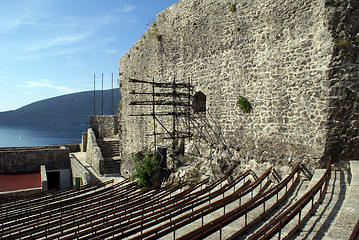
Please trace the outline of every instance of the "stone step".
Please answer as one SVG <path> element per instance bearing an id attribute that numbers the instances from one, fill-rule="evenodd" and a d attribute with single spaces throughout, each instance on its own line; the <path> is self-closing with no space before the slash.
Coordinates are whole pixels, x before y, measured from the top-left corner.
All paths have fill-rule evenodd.
<path id="1" fill-rule="evenodd" d="M 287 208 L 289 206 L 295 202 L 301 195 L 302 192 L 304 192 L 308 185 L 308 180 L 304 178 L 299 180 L 301 181 L 295 185 L 293 192 L 289 194 L 289 195 L 278 208 L 273 211 L 269 216 L 267 216 L 265 220 L 260 222 L 256 224 L 247 232 L 246 237 L 242 238 L 245 239 L 268 223 L 269 222 L 284 212 Z M 268 208 L 274 204 L 276 200 L 276 198 L 272 198 L 272 199 L 267 200 L 266 205 L 268 205 Z M 260 215 L 263 211 L 261 208 L 257 208 L 252 214 L 256 216 Z M 287 176 L 283 176 L 282 179 L 283 179 Z"/>
<path id="2" fill-rule="evenodd" d="M 323 239 L 329 239 L 327 240 L 349 239 L 352 232 L 359 217 L 359 160 L 351 160 L 350 163 L 350 171 L 344 171 L 339 180 L 337 184 L 335 184 L 336 189 L 335 190 L 339 193 L 338 200 L 334 201 L 335 208 L 338 212 L 336 215 L 334 220 L 326 232 Z"/>
<path id="3" fill-rule="evenodd" d="M 120 173 L 121 165 L 121 159 L 118 157 L 108 157 L 104 158 L 104 174 L 109 174 Z"/>
<path id="4" fill-rule="evenodd" d="M 211 213 L 205 216 L 204 217 L 192 222 L 189 224 L 177 230 L 175 234 L 177 238 L 178 237 L 182 236 L 187 233 L 197 228 L 202 226 L 202 223 L 207 224 L 215 219 L 220 217 L 244 203 L 248 201 L 251 197 L 251 192 L 241 198 L 241 201 L 237 200 L 228 204 L 224 207 L 222 207 Z M 232 229 L 238 229 L 238 224 L 244 224 L 244 218 L 240 218 L 229 226 L 223 229 L 222 235 L 222 239 L 224 239 L 230 235 L 232 235 L 234 230 Z M 199 209 L 200 208 L 223 198 L 231 194 L 234 192 L 234 188 L 231 188 L 224 193 L 199 206 L 195 207 L 193 210 Z M 217 232 L 211 236 L 207 239 L 220 239 Z M 172 239 L 173 233 L 172 233 L 160 239 Z M 221 188 L 221 184 L 214 189 L 210 191 L 212 192 Z M 236 185 L 236 190 L 244 182 L 242 181 Z M 253 193 L 254 196 L 257 192 L 258 194 L 259 186 Z M 254 217 L 249 215 L 251 214 L 247 214 L 249 218 Z M 178 217 L 182 216 L 187 213 L 182 214 Z M 263 184 L 263 190 L 265 189 Z M 226 184 L 224 182 L 222 185 Z M 265 187 L 270 187 L 269 185 Z"/>
<path id="5" fill-rule="evenodd" d="M 294 239 L 328 239 L 324 237 L 326 232 L 329 228 L 338 213 L 339 209 L 343 202 L 345 195 L 345 185 L 348 184 L 347 180 L 348 174 L 344 171 L 332 171 L 331 178 L 329 182 L 327 191 L 323 202 L 319 205 L 317 209 L 296 235 Z M 316 183 L 324 172 L 322 169 L 315 172 L 319 174 L 314 173 L 313 178 L 307 189 L 307 191 Z M 295 226 L 297 222 L 298 217 L 296 217 L 294 221 L 296 223 L 291 222 L 283 231 L 283 236 Z M 302 214 L 302 218 L 309 211 L 311 203 L 307 207 L 303 209 Z M 314 199 L 317 200 L 318 196 Z"/>
<path id="6" fill-rule="evenodd" d="M 117 139 L 115 140 L 111 139 L 98 139 L 97 142 L 101 150 L 102 154 L 104 158 L 108 157 L 119 156 L 120 152 L 119 147 L 119 140 Z"/>

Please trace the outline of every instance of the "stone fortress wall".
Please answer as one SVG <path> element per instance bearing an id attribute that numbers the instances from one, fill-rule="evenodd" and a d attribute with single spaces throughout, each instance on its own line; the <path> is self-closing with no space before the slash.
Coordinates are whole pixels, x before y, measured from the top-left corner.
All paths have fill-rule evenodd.
<path id="1" fill-rule="evenodd" d="M 147 85 L 130 83 L 128 78 L 160 82 L 172 82 L 174 77 L 177 82 L 191 82 L 194 86 L 194 93 L 201 92 L 206 95 L 206 115 L 200 120 L 213 129 L 211 134 L 216 141 L 209 145 L 198 137 L 199 130 L 193 129 L 194 138 L 185 140 L 185 152 L 191 156 L 198 155 L 214 164 L 219 171 L 225 172 L 238 167 L 268 166 L 268 164 L 286 167 L 303 160 L 311 166 L 316 166 L 330 156 L 335 160 L 344 160 L 359 157 L 359 103 L 358 99 L 359 81 L 359 0 L 340 0 L 235 0 L 231 1 L 211 0 L 181 0 L 159 14 L 153 25 L 120 60 L 120 86 L 122 101 L 122 108 L 120 112 L 120 129 L 122 157 L 123 164 L 130 167 L 133 154 L 140 150 L 153 148 L 153 124 L 150 117 L 131 117 L 130 114 L 149 113 L 152 109 L 148 106 L 133 106 L 128 104 L 134 99 L 141 100 L 147 97 L 129 93 L 152 91 Z M 236 103 L 240 96 L 244 96 L 250 103 L 253 109 L 249 114 L 242 113 Z M 158 139 L 158 145 L 170 147 L 169 141 Z M 202 172 L 206 172 L 203 161 L 197 168 Z M 121 169 L 124 176 L 130 169 L 125 167 Z M 171 124 L 171 119 L 162 121 L 167 125 Z"/>
<path id="2" fill-rule="evenodd" d="M 0 173 L 10 173 L 23 172 L 40 171 L 40 166 L 45 165 L 47 170 L 70 169 L 70 165 L 69 152 L 72 149 L 78 149 L 72 144 L 62 146 L 60 145 L 43 146 L 35 147 L 8 147 L 0 148 Z"/>

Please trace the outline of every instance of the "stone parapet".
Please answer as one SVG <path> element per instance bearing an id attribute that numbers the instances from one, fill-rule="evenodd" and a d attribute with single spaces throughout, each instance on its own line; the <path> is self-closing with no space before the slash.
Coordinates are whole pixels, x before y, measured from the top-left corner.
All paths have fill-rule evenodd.
<path id="1" fill-rule="evenodd" d="M 91 165 L 98 175 L 102 175 L 104 172 L 103 173 L 104 165 L 104 159 L 96 141 L 96 137 L 94 131 L 90 128 L 89 127 L 87 134 L 87 141 L 86 158 L 86 162 Z"/>
<path id="2" fill-rule="evenodd" d="M 44 146 L 40 147 L 30 147 L 0 148 L 0 173 L 11 173 L 20 172 L 39 171 L 39 167 L 42 165 L 46 166 L 47 170 L 68 169 L 70 168 L 69 149 L 65 147 L 59 146 Z"/>
<path id="3" fill-rule="evenodd" d="M 82 152 L 86 152 L 87 146 L 87 131 L 86 133 L 82 133 L 82 139 L 81 137 L 82 141 L 81 139 L 80 150 Z"/>
<path id="4" fill-rule="evenodd" d="M 76 185 L 75 181 L 76 177 L 81 179 L 81 184 L 84 185 L 101 182 L 100 181 L 91 171 L 91 167 L 90 165 L 80 161 L 80 160 L 76 157 L 80 155 L 85 155 L 85 153 L 75 153 L 78 155 L 72 154 L 70 158 L 71 160 L 71 167 L 73 182 L 74 187 Z"/>
<path id="5" fill-rule="evenodd" d="M 118 132 L 118 116 L 114 115 L 91 115 L 89 118 L 89 124 L 90 128 L 92 128 L 97 138 L 101 138 L 110 137 L 116 135 Z"/>

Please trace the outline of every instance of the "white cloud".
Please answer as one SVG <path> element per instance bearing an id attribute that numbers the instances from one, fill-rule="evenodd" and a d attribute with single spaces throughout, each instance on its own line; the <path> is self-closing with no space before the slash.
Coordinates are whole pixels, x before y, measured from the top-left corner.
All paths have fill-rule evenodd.
<path id="1" fill-rule="evenodd" d="M 112 54 L 118 52 L 114 49 L 106 49 L 105 52 L 107 54 Z"/>
<path id="2" fill-rule="evenodd" d="M 119 12 L 130 12 L 137 8 L 136 6 L 129 4 L 127 4 L 125 5 L 119 9 Z"/>
<path id="3" fill-rule="evenodd" d="M 88 33 L 84 33 L 75 35 L 62 36 L 44 40 L 43 42 L 40 42 L 26 48 L 24 52 L 30 52 L 42 50 L 60 46 L 75 44 L 84 40 L 88 38 L 91 34 L 90 32 L 86 32 Z"/>
<path id="4" fill-rule="evenodd" d="M 77 91 L 64 86 L 60 86 L 52 84 L 50 80 L 46 79 L 42 79 L 38 81 L 25 81 L 23 85 L 20 85 L 16 84 L 17 87 L 19 87 L 27 89 L 31 88 L 34 89 L 50 89 L 55 90 L 61 93 L 66 94 L 73 93 Z"/>
<path id="5" fill-rule="evenodd" d="M 52 12 L 48 10 L 47 2 L 39 0 L 31 0 L 27 1 L 23 1 L 16 4 L 12 1 L 5 1 L 1 2 L 0 15 L 0 33 L 5 33 L 13 30 L 23 25 L 36 25 L 40 21 L 47 18 L 53 16 L 49 13 Z"/>

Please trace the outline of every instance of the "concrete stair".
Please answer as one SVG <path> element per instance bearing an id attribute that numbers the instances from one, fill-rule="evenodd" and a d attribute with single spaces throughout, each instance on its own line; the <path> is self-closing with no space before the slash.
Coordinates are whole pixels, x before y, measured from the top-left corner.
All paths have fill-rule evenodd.
<path id="1" fill-rule="evenodd" d="M 295 235 L 293 239 L 324 239 L 333 240 L 348 239 L 359 217 L 358 196 L 358 188 L 354 186 L 356 181 L 354 176 L 359 174 L 359 170 L 355 175 L 355 168 L 359 169 L 359 162 L 358 161 L 356 167 L 352 167 L 351 172 L 343 170 L 337 171 L 332 171 L 326 194 L 323 201 L 309 219 L 301 228 L 299 232 Z M 299 191 L 293 199 L 290 202 L 294 203 L 296 201 L 315 185 L 325 172 L 325 169 L 317 169 L 314 173 L 312 178 L 307 187 L 301 187 Z M 286 226 L 282 230 L 281 238 L 286 236 L 288 232 L 296 226 L 298 218 L 296 217 Z M 309 211 L 310 205 L 302 210 L 302 214 L 303 216 Z M 278 210 L 275 215 L 280 214 L 281 210 Z M 283 211 L 288 205 L 283 206 Z M 352 173 L 353 175 L 353 179 L 351 179 Z"/>
<path id="2" fill-rule="evenodd" d="M 331 226 L 326 226 L 328 230 L 324 233 L 324 237 L 322 239 L 334 240 L 343 239 L 349 239 L 350 236 L 359 218 L 359 160 L 351 160 L 350 163 L 350 172 L 343 171 L 339 177 L 336 184 L 330 188 L 333 193 L 338 192 L 339 194 L 337 198 L 328 196 L 325 198 L 324 203 L 332 199 L 331 204 L 335 206 L 333 210 L 338 212 L 330 220 L 325 223 Z"/>
<path id="3" fill-rule="evenodd" d="M 114 137 L 112 138 L 97 139 L 97 143 L 101 150 L 102 155 L 104 159 L 104 174 L 106 175 L 113 174 L 117 174 L 117 176 L 120 172 L 121 164 L 121 160 L 119 156 L 120 155 L 119 144 L 119 138 Z"/>
<path id="4" fill-rule="evenodd" d="M 108 176 L 108 174 L 117 174 L 117 176 L 120 172 L 121 166 L 121 159 L 120 161 L 119 157 L 106 157 L 108 158 L 104 158 L 104 174 Z"/>
<path id="5" fill-rule="evenodd" d="M 111 157 L 119 156 L 120 152 L 119 151 L 119 139 L 117 138 L 106 138 L 102 139 L 97 139 L 97 143 L 101 150 L 102 154 L 104 158 Z"/>
<path id="6" fill-rule="evenodd" d="M 242 237 L 238 239 L 246 239 L 252 234 L 272 220 L 284 212 L 288 207 L 299 199 L 305 191 L 306 190 L 309 183 L 309 180 L 305 178 L 302 178 L 295 186 L 291 194 L 285 199 L 283 203 L 278 206 L 269 216 L 267 216 L 265 220 L 258 223 L 253 226 L 253 228 L 248 231 L 247 230 L 246 236 L 242 236 Z M 259 208 L 254 211 L 253 210 L 253 215 L 256 216 L 260 215 L 262 213 L 262 209 Z M 274 199 L 269 199 L 266 204 L 268 205 L 268 207 L 273 205 L 275 203 L 275 199 L 273 198 Z M 284 175 L 283 180 L 285 177 Z"/>

